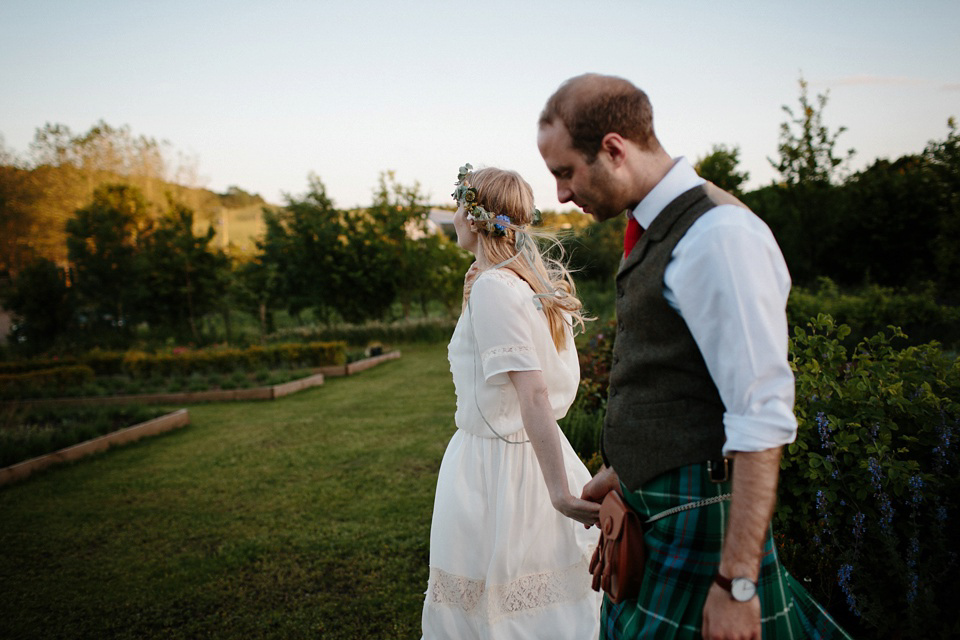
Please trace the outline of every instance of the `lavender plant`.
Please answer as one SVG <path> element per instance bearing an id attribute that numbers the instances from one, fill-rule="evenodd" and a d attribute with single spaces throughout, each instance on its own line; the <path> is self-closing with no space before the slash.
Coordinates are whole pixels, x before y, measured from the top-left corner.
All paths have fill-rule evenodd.
<path id="1" fill-rule="evenodd" d="M 805 561 L 791 568 L 811 585 L 812 591 L 834 611 L 847 611 L 849 621 L 863 632 L 903 638 L 945 638 L 960 635 L 960 623 L 956 614 L 958 557 L 948 541 L 959 539 L 960 473 L 956 442 L 960 424 L 960 365 L 956 359 L 945 356 L 936 343 L 899 349 L 891 343 L 906 337 L 895 327 L 860 342 L 850 354 L 840 342 L 850 333 L 846 325 L 836 325 L 830 316 L 820 315 L 803 328 L 797 328 L 792 343 L 792 363 L 797 379 L 796 412 L 800 428 L 797 441 L 788 447 L 782 461 L 780 500 L 775 523 L 784 541 L 795 546 L 785 554 Z"/>

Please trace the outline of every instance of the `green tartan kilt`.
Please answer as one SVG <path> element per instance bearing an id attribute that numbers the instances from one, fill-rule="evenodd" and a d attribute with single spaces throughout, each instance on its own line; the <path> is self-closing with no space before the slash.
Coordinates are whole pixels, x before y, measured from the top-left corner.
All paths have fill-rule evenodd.
<path id="1" fill-rule="evenodd" d="M 701 638 L 702 612 L 708 591 L 718 571 L 730 504 L 726 501 L 668 516 L 652 524 L 646 533 L 647 559 L 642 589 L 637 599 L 615 605 L 605 595 L 601 613 L 601 639 L 670 638 Z M 764 638 L 850 638 L 778 562 L 771 529 L 766 538 L 758 585 Z M 678 468 L 656 477 L 634 493 L 622 487 L 626 502 L 645 519 L 671 507 L 731 492 L 731 482 L 715 483 L 710 480 L 705 463 Z"/>

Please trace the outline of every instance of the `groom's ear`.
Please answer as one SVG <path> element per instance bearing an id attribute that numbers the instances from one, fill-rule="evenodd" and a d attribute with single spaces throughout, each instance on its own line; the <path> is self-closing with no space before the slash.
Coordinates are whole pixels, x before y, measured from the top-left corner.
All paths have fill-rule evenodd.
<path id="1" fill-rule="evenodd" d="M 600 152 L 608 155 L 610 162 L 616 166 L 623 164 L 626 160 L 627 154 L 627 142 L 620 134 L 614 133 L 607 133 L 601 141 Z"/>

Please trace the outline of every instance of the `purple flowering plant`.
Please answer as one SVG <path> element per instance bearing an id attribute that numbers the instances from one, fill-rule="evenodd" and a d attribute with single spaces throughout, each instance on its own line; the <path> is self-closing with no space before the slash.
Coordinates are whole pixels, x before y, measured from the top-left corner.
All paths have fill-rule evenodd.
<path id="1" fill-rule="evenodd" d="M 787 447 L 782 460 L 778 510 L 774 524 L 788 568 L 809 584 L 813 593 L 859 637 L 895 635 L 904 638 L 956 637 L 960 630 L 954 610 L 960 593 L 956 576 L 960 563 L 950 542 L 960 535 L 960 464 L 956 443 L 960 422 L 960 366 L 956 357 L 946 356 L 936 343 L 898 348 L 891 343 L 905 337 L 897 327 L 863 340 L 850 353 L 842 343 L 850 329 L 821 314 L 809 322 L 806 329 L 797 326 L 791 345 L 791 363 L 797 379 L 796 413 L 799 425 L 798 440 Z"/>

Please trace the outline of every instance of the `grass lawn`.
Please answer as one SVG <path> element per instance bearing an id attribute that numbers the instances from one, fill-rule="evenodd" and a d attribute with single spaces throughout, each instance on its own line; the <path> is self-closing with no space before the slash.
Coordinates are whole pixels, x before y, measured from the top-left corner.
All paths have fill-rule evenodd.
<path id="1" fill-rule="evenodd" d="M 403 346 L 403 357 L 352 377 L 327 379 L 326 385 L 275 401 L 190 406 L 190 427 L 50 470 L 0 490 L 0 638 L 418 638 L 420 611 L 427 578 L 429 527 L 436 476 L 445 445 L 453 431 L 454 396 L 443 344 Z"/>

